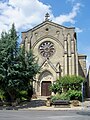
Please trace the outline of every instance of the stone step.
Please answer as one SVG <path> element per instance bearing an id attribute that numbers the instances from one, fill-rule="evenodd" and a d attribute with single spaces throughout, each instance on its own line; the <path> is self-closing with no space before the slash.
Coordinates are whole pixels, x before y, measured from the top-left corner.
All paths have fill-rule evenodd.
<path id="1" fill-rule="evenodd" d="M 49 96 L 37 96 L 37 99 L 42 100 L 47 100 L 48 97 L 51 97 Z"/>

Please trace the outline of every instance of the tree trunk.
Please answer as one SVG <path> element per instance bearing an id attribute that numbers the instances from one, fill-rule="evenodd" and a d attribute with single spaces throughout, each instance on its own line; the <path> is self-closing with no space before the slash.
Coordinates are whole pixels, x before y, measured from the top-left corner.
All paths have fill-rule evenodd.
<path id="1" fill-rule="evenodd" d="M 8 93 L 10 97 L 12 103 L 13 102 L 14 102 L 16 97 L 13 91 L 11 91 L 7 90 Z"/>

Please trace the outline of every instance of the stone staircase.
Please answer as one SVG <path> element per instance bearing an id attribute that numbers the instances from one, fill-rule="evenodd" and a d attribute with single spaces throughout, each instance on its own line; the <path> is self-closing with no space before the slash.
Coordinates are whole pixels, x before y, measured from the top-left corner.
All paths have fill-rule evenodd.
<path id="1" fill-rule="evenodd" d="M 40 100 L 47 100 L 48 97 L 51 97 L 49 96 L 37 96 L 37 99 Z"/>

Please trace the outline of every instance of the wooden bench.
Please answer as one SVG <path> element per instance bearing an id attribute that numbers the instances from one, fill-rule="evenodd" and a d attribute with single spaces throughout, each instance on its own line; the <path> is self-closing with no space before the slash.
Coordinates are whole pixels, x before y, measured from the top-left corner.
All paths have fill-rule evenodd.
<path id="1" fill-rule="evenodd" d="M 52 103 L 54 106 L 55 107 L 70 107 L 70 102 L 67 100 L 56 100 Z"/>

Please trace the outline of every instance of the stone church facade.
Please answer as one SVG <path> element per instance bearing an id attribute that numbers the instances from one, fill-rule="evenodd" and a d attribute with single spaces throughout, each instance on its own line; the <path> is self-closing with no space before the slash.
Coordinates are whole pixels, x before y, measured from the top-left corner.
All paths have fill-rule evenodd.
<path id="1" fill-rule="evenodd" d="M 34 90 L 37 96 L 47 96 L 51 95 L 51 91 L 50 93 L 49 88 L 50 84 L 53 84 L 60 76 L 71 75 L 81 75 L 81 76 L 86 78 L 86 55 L 80 54 L 78 53 L 77 48 L 77 39 L 75 29 L 74 27 L 66 27 L 50 21 L 48 18 L 49 17 L 47 13 L 46 15 L 46 19 L 42 23 L 27 31 L 23 32 L 22 33 L 22 41 L 21 45 L 23 45 L 25 42 L 25 47 L 26 51 L 29 51 L 29 49 L 32 49 L 35 56 L 37 56 L 38 60 L 38 64 L 41 66 L 41 70 L 39 75 L 38 73 L 34 79 L 36 79 L 35 80 L 33 84 Z"/>

